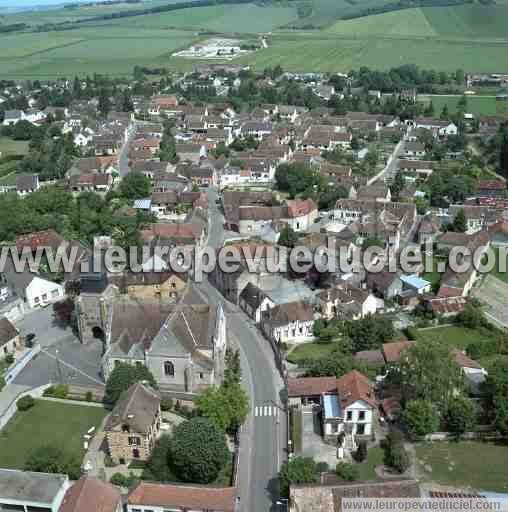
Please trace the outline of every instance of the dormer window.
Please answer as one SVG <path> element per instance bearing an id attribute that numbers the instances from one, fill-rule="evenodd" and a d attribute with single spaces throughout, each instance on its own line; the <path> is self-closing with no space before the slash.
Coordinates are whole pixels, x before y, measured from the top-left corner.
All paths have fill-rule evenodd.
<path id="1" fill-rule="evenodd" d="M 130 429 L 129 425 L 125 424 L 123 425 L 122 426 L 122 432 L 127 433 L 131 432 L 130 431 Z"/>

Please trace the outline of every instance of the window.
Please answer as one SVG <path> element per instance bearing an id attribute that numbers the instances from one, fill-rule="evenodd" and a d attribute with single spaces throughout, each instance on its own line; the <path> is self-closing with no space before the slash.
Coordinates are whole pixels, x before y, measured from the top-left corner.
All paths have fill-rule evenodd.
<path id="1" fill-rule="evenodd" d="M 141 444 L 141 440 L 139 437 L 133 436 L 131 437 L 129 437 L 128 440 L 129 445 L 134 446 L 140 446 Z"/>
<path id="2" fill-rule="evenodd" d="M 174 377 L 175 372 L 173 363 L 169 361 L 166 361 L 164 364 L 164 370 L 165 376 L 172 377 Z"/>
<path id="3" fill-rule="evenodd" d="M 365 411 L 360 411 L 359 414 L 359 421 L 364 421 L 365 419 Z"/>
<path id="4" fill-rule="evenodd" d="M 34 301 L 36 304 L 39 303 L 40 300 L 39 297 L 35 297 L 34 300 Z"/>
<path id="5" fill-rule="evenodd" d="M 351 411 L 347 411 L 347 421 L 352 421 L 353 417 L 353 412 Z"/>
<path id="6" fill-rule="evenodd" d="M 52 298 L 55 298 L 59 296 L 59 292 L 58 289 L 54 289 L 56 290 L 52 290 L 51 293 Z"/>
<path id="7" fill-rule="evenodd" d="M 47 299 L 47 294 L 43 294 L 42 296 L 42 300 L 46 301 Z"/>
<path id="8" fill-rule="evenodd" d="M 132 452 L 133 458 L 135 459 L 139 459 L 140 455 L 139 449 L 135 448 L 134 448 Z"/>

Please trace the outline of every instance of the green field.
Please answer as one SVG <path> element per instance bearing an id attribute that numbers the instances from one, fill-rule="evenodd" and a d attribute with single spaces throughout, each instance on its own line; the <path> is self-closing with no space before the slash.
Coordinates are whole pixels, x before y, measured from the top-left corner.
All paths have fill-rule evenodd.
<path id="1" fill-rule="evenodd" d="M 508 458 L 508 446 L 504 443 L 464 442 L 441 442 L 421 444 L 416 446 L 416 452 L 419 468 L 425 480 L 429 480 L 444 485 L 455 486 L 461 488 L 470 488 L 481 491 L 508 492 L 508 481 L 506 477 L 506 462 Z"/>
<path id="2" fill-rule="evenodd" d="M 288 361 L 294 364 L 300 364 L 305 361 L 319 359 L 328 356 L 336 347 L 336 343 L 306 343 L 296 346 L 287 357 Z"/>
<path id="3" fill-rule="evenodd" d="M 467 103 L 466 112 L 474 114 L 476 116 L 487 116 L 491 115 L 508 116 L 508 106 L 506 102 L 496 101 L 494 95 L 489 96 L 467 96 Z M 431 96 L 419 95 L 417 100 L 427 105 L 432 101 L 436 115 L 439 115 L 445 105 L 446 105 L 451 115 L 456 112 L 461 96 Z"/>
<path id="4" fill-rule="evenodd" d="M 382 5 L 389 0 L 366 0 L 361 3 L 350 0 L 313 0 L 313 16 L 298 20 L 296 6 L 290 2 L 261 6 L 257 4 L 219 5 L 193 8 L 158 14 L 98 21 L 78 25 L 75 29 L 58 32 L 36 33 L 19 33 L 0 36 L 0 76 L 7 78 L 47 78 L 97 72 L 115 75 L 129 75 L 136 64 L 149 67 L 167 67 L 171 69 L 191 69 L 196 61 L 172 58 L 172 53 L 206 37 L 203 31 L 252 37 L 254 33 L 271 32 L 269 47 L 236 60 L 259 69 L 279 64 L 289 71 L 345 72 L 365 65 L 378 70 L 413 63 L 423 68 L 449 71 L 459 68 L 476 72 L 502 72 L 507 70 L 508 36 L 508 1 L 490 5 L 472 4 L 444 7 L 413 8 L 347 20 L 337 20 L 341 16 L 351 15 L 353 11 Z M 75 19 L 99 14 L 104 9 L 119 10 L 118 5 L 87 8 L 65 9 L 8 15 L 3 21 L 25 18 L 25 22 L 46 22 L 71 16 Z M 500 107 L 487 98 L 475 98 L 471 103 L 471 111 L 481 113 L 497 113 Z M 285 30 L 280 27 L 297 25 L 323 27 L 315 30 Z M 165 0 L 154 0 L 148 5 L 162 4 Z M 126 4 L 121 9 L 133 8 Z"/>
<path id="5" fill-rule="evenodd" d="M 83 444 L 83 435 L 93 426 L 98 427 L 108 412 L 103 408 L 60 403 L 41 400 L 37 400 L 35 406 L 24 412 L 17 412 L 14 416 L 0 433 L 0 443 L 1 463 L 2 467 L 7 468 L 23 469 L 26 459 L 35 448 L 45 445 L 55 445 L 66 450 L 68 454 L 77 457 L 80 461 L 84 455 Z"/>
<path id="6" fill-rule="evenodd" d="M 449 346 L 451 348 L 465 349 L 470 343 L 484 340 L 485 341 L 493 338 L 494 336 L 489 331 L 483 331 L 456 326 L 444 326 L 434 328 L 416 330 L 416 336 L 418 341 L 438 341 L 440 344 Z"/>
<path id="7" fill-rule="evenodd" d="M 12 139 L 5 137 L 0 137 L 0 156 L 15 155 L 24 155 L 28 153 L 28 141 L 16 141 Z"/>

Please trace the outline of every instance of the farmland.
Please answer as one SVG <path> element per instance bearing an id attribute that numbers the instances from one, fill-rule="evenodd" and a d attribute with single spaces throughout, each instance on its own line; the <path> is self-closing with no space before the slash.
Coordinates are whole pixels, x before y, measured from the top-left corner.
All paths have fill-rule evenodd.
<path id="1" fill-rule="evenodd" d="M 467 104 L 466 111 L 477 116 L 485 115 L 486 116 L 491 115 L 508 116 L 508 106 L 505 102 L 497 101 L 494 96 L 469 96 L 467 99 Z M 449 112 L 452 114 L 456 112 L 461 96 L 430 96 L 420 95 L 417 100 L 429 105 L 431 100 L 436 114 L 440 113 L 445 105 L 447 106 Z"/>
<path id="2" fill-rule="evenodd" d="M 261 6 L 257 4 L 219 5 L 190 8 L 169 12 L 85 23 L 68 30 L 57 32 L 26 32 L 0 36 L 0 75 L 15 78 L 45 78 L 97 72 L 118 75 L 130 74 L 134 65 L 180 69 L 191 69 L 193 63 L 186 60 L 171 58 L 171 53 L 206 37 L 202 32 L 243 35 L 252 39 L 252 34 L 270 32 L 268 48 L 240 58 L 238 62 L 248 64 L 258 69 L 279 64 L 289 71 L 347 71 L 364 66 L 379 69 L 385 69 L 407 63 L 438 70 L 452 70 L 460 67 L 468 71 L 483 72 L 506 71 L 506 55 L 508 48 L 508 1 L 490 5 L 472 4 L 444 7 L 413 8 L 339 21 L 340 16 L 352 15 L 358 4 L 344 0 L 313 0 L 311 17 L 298 19 L 297 8 L 290 2 Z M 61 21 L 61 17 L 83 18 L 100 14 L 97 10 L 112 9 L 112 5 L 92 8 L 58 9 L 37 13 L 38 22 Z M 470 102 L 472 113 L 493 113 L 498 107 L 491 100 L 476 98 Z M 34 23 L 35 12 L 4 16 L 4 20 Z M 386 0 L 367 0 L 360 5 L 362 9 L 383 5 Z M 313 30 L 299 30 L 284 28 L 297 26 L 317 28 Z M 171 2 L 162 0 L 152 0 L 150 6 Z M 127 4 L 121 8 L 133 8 Z"/>

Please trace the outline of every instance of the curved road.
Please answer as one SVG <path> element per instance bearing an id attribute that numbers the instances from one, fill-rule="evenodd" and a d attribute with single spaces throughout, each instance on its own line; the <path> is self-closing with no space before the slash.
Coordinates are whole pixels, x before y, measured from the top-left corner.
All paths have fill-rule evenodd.
<path id="1" fill-rule="evenodd" d="M 238 482 L 238 511 L 249 512 L 283 511 L 285 507 L 275 504 L 278 498 L 277 473 L 285 455 L 287 418 L 282 406 L 281 398 L 284 386 L 279 373 L 275 366 L 273 353 L 269 342 L 261 336 L 253 322 L 236 306 L 228 302 L 206 279 L 204 282 L 197 284 L 198 289 L 207 296 L 210 303 L 222 301 L 228 323 L 228 333 L 233 345 L 237 345 L 240 349 L 243 379 L 243 383 L 249 393 L 251 409 L 251 413 L 240 433 L 240 448 Z M 210 221 L 208 244 L 213 247 L 220 247 L 224 241 L 223 217 L 216 205 L 217 193 L 211 188 L 208 192 Z"/>

